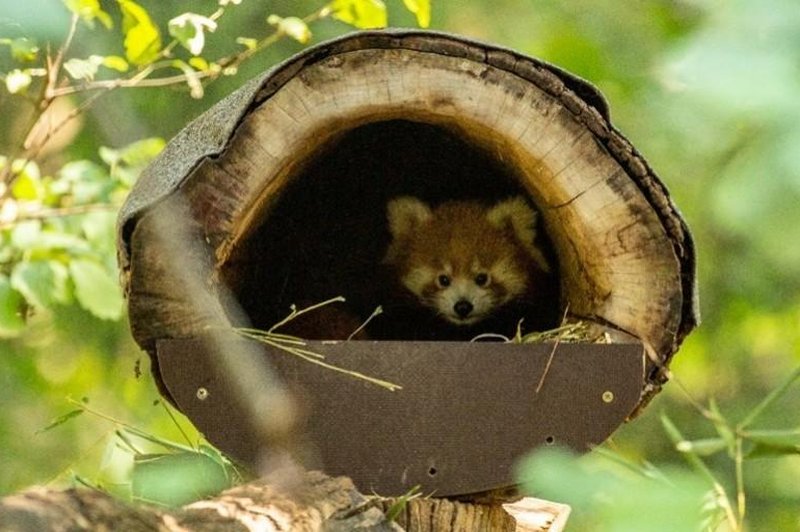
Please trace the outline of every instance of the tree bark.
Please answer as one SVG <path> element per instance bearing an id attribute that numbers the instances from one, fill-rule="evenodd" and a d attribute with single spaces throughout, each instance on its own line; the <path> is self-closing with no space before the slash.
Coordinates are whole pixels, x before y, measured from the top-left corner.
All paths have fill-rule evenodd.
<path id="1" fill-rule="evenodd" d="M 233 488 L 212 499 L 198 501 L 180 508 L 172 509 L 125 502 L 101 491 L 88 489 L 59 490 L 36 488 L 0 499 L 0 530 L 13 532 L 66 531 L 86 530 L 99 531 L 123 530 L 128 531 L 190 532 L 195 531 L 242 531 L 343 532 L 357 529 L 367 532 L 398 532 L 403 531 L 428 532 L 482 531 L 499 532 L 560 530 L 558 513 L 569 514 L 555 505 L 515 504 L 513 509 L 517 520 L 499 504 L 477 504 L 440 499 L 421 498 L 404 502 L 394 522 L 387 520 L 385 512 L 397 502 L 391 499 L 367 498 L 356 490 L 351 480 L 345 477 L 329 477 L 319 472 L 308 472 L 297 487 L 287 488 L 262 480 Z M 543 525 L 532 528 L 519 513 L 536 514 Z"/>

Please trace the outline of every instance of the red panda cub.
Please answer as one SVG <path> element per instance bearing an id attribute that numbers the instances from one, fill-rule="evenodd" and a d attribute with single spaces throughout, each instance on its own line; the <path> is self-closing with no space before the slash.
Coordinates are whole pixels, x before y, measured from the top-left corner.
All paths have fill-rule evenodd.
<path id="1" fill-rule="evenodd" d="M 558 304 L 554 280 L 549 275 L 551 268 L 541 250 L 536 247 L 537 214 L 522 197 L 514 197 L 488 207 L 476 201 L 450 201 L 433 208 L 415 197 L 398 197 L 388 202 L 387 213 L 391 241 L 384 259 L 396 283 L 421 306 L 446 323 L 453 334 L 443 333 L 447 337 L 458 337 L 460 332 L 468 334 L 486 332 L 513 334 L 521 315 L 505 316 L 507 322 L 498 322 L 496 318 L 512 307 L 521 307 L 536 300 L 536 305 L 545 304 L 557 311 Z M 490 330 L 501 326 L 504 330 Z"/>

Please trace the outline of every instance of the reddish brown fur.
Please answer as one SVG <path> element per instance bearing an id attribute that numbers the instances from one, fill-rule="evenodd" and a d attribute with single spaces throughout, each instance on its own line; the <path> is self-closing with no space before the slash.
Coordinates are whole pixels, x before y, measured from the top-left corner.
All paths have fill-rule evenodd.
<path id="1" fill-rule="evenodd" d="M 527 302 L 540 296 L 553 298 L 553 282 L 544 270 L 549 269 L 541 253 L 534 245 L 536 215 L 519 197 L 490 207 L 471 201 L 454 201 L 445 203 L 433 209 L 413 198 L 400 198 L 389 203 L 389 221 L 393 239 L 386 254 L 385 263 L 389 265 L 398 284 L 417 298 L 419 304 L 432 310 L 446 320 L 460 327 L 482 323 L 511 302 Z M 475 315 L 463 320 L 450 309 L 454 302 L 468 300 L 475 308 Z M 479 273 L 489 273 L 489 281 L 483 286 L 474 281 Z M 447 275 L 452 284 L 443 287 L 437 280 L 440 275 Z M 554 307 L 558 301 L 548 301 Z"/>

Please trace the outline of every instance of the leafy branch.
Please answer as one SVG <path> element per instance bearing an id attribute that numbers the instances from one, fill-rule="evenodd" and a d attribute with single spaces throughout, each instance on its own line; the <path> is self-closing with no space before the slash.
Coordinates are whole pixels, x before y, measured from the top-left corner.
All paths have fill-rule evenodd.
<path id="1" fill-rule="evenodd" d="M 713 487 L 719 507 L 723 510 L 729 527 L 736 531 L 745 530 L 746 504 L 746 496 L 744 476 L 744 462 L 749 459 L 793 455 L 800 455 L 800 427 L 777 430 L 754 430 L 750 428 L 763 413 L 785 395 L 788 391 L 800 378 L 800 367 L 798 367 L 778 386 L 761 401 L 738 423 L 733 423 L 725 418 L 714 401 L 710 401 L 708 409 L 700 408 L 700 413 L 710 421 L 717 433 L 716 437 L 694 440 L 686 439 L 681 432 L 668 416 L 662 413 L 662 424 L 677 450 L 682 453 L 689 464 L 709 482 Z M 736 493 L 735 504 L 719 480 L 703 459 L 724 451 L 733 462 Z"/>
<path id="2" fill-rule="evenodd" d="M 187 11 L 166 21 L 168 40 L 146 9 L 134 0 L 117 0 L 101 4 L 96 0 L 61 0 L 71 15 L 67 34 L 61 45 L 40 45 L 28 37 L 0 38 L 0 51 L 7 49 L 15 66 L 0 75 L 0 87 L 10 98 L 0 99 L 0 109 L 14 99 L 29 104 L 32 114 L 24 125 L 18 145 L 9 147 L 9 156 L 0 155 L 0 338 L 15 337 L 23 331 L 29 314 L 38 309 L 54 309 L 75 303 L 102 319 L 116 320 L 122 316 L 122 302 L 114 265 L 114 213 L 142 170 L 165 144 L 159 139 L 147 139 L 118 150 L 102 147 L 98 150 L 107 168 L 90 161 L 71 161 L 51 176 L 43 175 L 38 159 L 57 134 L 92 107 L 103 96 L 118 89 L 187 86 L 191 97 L 203 98 L 205 85 L 223 76 L 235 75 L 241 65 L 263 50 L 286 38 L 306 44 L 312 39 L 311 25 L 329 17 L 358 28 L 386 27 L 388 21 L 386 5 L 380 0 L 329 0 L 305 17 L 269 15 L 264 17 L 264 35 L 257 38 L 237 37 L 238 52 L 213 58 L 206 48 L 207 35 L 216 31 L 231 8 L 239 8 L 242 0 L 219 0 L 212 13 L 204 15 Z M 113 30 L 116 24 L 125 56 L 92 54 L 88 57 L 73 57 L 71 52 L 84 31 Z M 423 26 L 429 23 L 430 0 L 406 0 L 405 4 Z M 64 116 L 56 118 L 54 103 L 68 97 L 78 101 Z M 109 6 L 117 8 L 114 13 L 103 10 Z"/>

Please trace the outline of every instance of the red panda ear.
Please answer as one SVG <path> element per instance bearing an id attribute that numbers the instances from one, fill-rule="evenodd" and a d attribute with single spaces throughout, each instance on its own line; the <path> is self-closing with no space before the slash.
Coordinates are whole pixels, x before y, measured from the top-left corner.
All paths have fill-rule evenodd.
<path id="1" fill-rule="evenodd" d="M 391 236 L 396 239 L 409 234 L 417 227 L 432 217 L 432 212 L 429 206 L 420 200 L 416 198 L 408 196 L 404 196 L 390 200 L 387 206 L 387 215 Z"/>
<path id="2" fill-rule="evenodd" d="M 489 223 L 498 228 L 504 230 L 509 229 L 538 266 L 545 272 L 549 272 L 550 268 L 544 256 L 534 243 L 536 235 L 538 215 L 521 196 L 517 196 L 501 202 L 489 210 L 486 216 Z"/>

